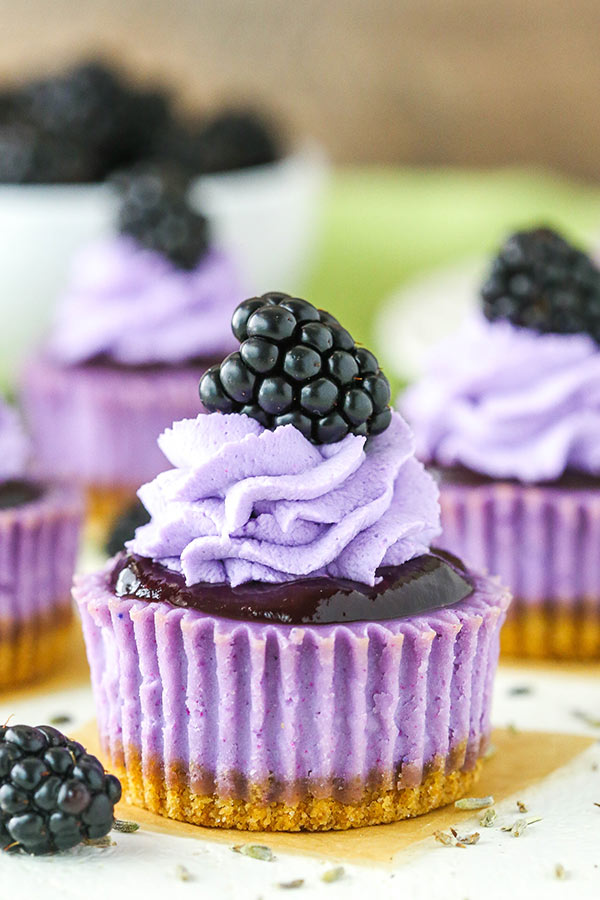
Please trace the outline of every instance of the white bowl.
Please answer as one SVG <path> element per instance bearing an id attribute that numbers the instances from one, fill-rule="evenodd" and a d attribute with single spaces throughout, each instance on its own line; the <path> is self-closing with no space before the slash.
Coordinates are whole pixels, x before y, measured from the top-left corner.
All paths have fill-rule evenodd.
<path id="1" fill-rule="evenodd" d="M 115 199 L 105 185 L 26 185 L 22 186 L 0 185 L 0 310 L 2 314 L 0 330 L 0 379 L 9 381 L 24 353 L 38 340 L 48 324 L 54 302 L 66 283 L 72 256 L 86 243 L 110 231 L 114 217 Z"/>
<path id="2" fill-rule="evenodd" d="M 0 185 L 0 310 L 2 317 L 0 332 L 0 382 L 11 383 L 19 363 L 48 327 L 54 305 L 67 281 L 73 255 L 90 241 L 110 234 L 114 227 L 117 207 L 117 196 L 109 185 Z M 324 153 L 315 145 L 307 145 L 279 162 L 242 171 L 201 177 L 193 183 L 190 195 L 193 203 L 212 220 L 215 241 L 238 260 L 244 291 L 250 294 L 273 290 L 298 291 L 317 242 L 321 202 L 328 169 Z"/>
<path id="3" fill-rule="evenodd" d="M 300 289 L 318 240 L 321 205 L 328 169 L 324 152 L 316 144 L 307 144 L 279 162 L 251 169 L 200 177 L 193 183 L 190 196 L 193 204 L 208 217 L 212 224 L 215 242 L 236 255 L 243 284 L 249 293 L 261 293 L 271 290 L 280 290 L 293 293 Z"/>
<path id="4" fill-rule="evenodd" d="M 429 357 L 437 343 L 457 329 L 463 320 L 478 307 L 479 288 L 485 272 L 486 262 L 485 258 L 474 258 L 459 263 L 441 268 L 404 284 L 385 301 L 377 317 L 375 328 L 376 341 L 382 364 L 403 381 L 411 381 L 420 377 L 426 369 Z"/>

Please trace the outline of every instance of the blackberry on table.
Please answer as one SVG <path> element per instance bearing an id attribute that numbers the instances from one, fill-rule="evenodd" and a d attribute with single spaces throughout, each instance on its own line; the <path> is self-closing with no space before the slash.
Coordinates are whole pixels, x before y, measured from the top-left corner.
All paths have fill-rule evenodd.
<path id="1" fill-rule="evenodd" d="M 114 524 L 107 541 L 105 549 L 108 556 L 113 556 L 122 550 L 126 542 L 134 538 L 136 529 L 146 524 L 151 520 L 149 514 L 141 501 L 138 500 L 120 515 Z"/>
<path id="2" fill-rule="evenodd" d="M 600 271 L 586 254 L 566 241 L 560 234 L 548 228 L 537 228 L 532 230 L 517 232 L 508 238 L 494 261 L 488 278 L 481 289 L 484 315 L 491 321 L 506 319 L 516 325 L 544 333 L 570 334 L 587 333 L 600 343 Z"/>
<path id="3" fill-rule="evenodd" d="M 121 203 L 118 220 L 118 226 L 121 233 L 130 235 L 142 246 L 162 254 L 182 269 L 193 269 L 207 251 L 209 244 L 208 223 L 202 215 L 194 211 L 188 204 L 184 187 L 177 179 L 154 168 L 134 172 L 120 180 L 121 194 Z"/>
<path id="4" fill-rule="evenodd" d="M 96 839 L 108 834 L 112 827 L 114 807 L 121 797 L 121 785 L 116 777 L 106 773 L 99 760 L 85 751 L 81 744 L 71 740 L 52 726 L 0 726 L 0 846 L 6 850 L 21 849 L 28 853 L 38 855 L 69 849 L 85 839 Z"/>
<path id="5" fill-rule="evenodd" d="M 387 428 L 391 420 L 390 386 L 371 351 L 356 346 L 351 336 L 334 317 L 304 300 L 277 291 L 243 301 L 232 316 L 232 330 L 241 348 L 206 372 L 200 382 L 200 398 L 207 411 L 238 412 L 255 418 L 268 429 L 291 423 L 313 442 L 321 444 L 339 441 L 349 433 L 368 436 L 378 434 Z"/>

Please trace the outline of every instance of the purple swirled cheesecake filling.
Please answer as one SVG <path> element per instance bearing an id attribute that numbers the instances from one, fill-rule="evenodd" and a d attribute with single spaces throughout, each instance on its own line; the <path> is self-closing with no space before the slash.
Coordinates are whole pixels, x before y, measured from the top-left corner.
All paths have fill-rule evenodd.
<path id="1" fill-rule="evenodd" d="M 227 582 L 234 586 L 249 581 L 286 582 L 303 577 L 338 577 L 374 585 L 378 567 L 398 565 L 426 551 L 439 531 L 438 489 L 414 457 L 413 437 L 405 422 L 396 413 L 388 430 L 367 443 L 364 436 L 349 435 L 334 444 L 314 445 L 291 424 L 270 430 L 245 415 L 211 413 L 175 423 L 158 441 L 172 467 L 141 488 L 138 494 L 151 515 L 151 521 L 137 531 L 130 549 L 184 575 L 187 584 Z"/>
<path id="2" fill-rule="evenodd" d="M 481 316 L 474 316 L 454 335 L 437 348 L 425 377 L 407 391 L 402 400 L 402 409 L 415 431 L 417 456 L 426 462 L 446 467 L 460 466 L 495 479 L 513 479 L 526 483 L 555 481 L 570 471 L 594 476 L 600 475 L 600 352 L 594 340 L 587 335 L 540 334 L 504 321 L 489 322 Z"/>

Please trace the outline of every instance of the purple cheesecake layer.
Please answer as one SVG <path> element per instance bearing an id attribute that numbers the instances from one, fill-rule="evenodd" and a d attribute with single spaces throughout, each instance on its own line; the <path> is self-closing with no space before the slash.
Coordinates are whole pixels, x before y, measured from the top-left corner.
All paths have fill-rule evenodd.
<path id="1" fill-rule="evenodd" d="M 136 489 L 139 484 L 155 477 L 164 467 L 164 458 L 156 442 L 158 435 L 176 419 L 197 415 L 201 408 L 198 396 L 198 381 L 205 368 L 200 364 L 177 368 L 130 369 L 105 364 L 76 366 L 64 366 L 45 357 L 29 364 L 24 376 L 22 402 L 33 440 L 39 474 L 43 477 L 63 478 L 98 487 L 123 487 Z"/>
<path id="2" fill-rule="evenodd" d="M 301 627 L 212 617 L 197 610 L 116 597 L 109 587 L 110 565 L 104 572 L 78 578 L 74 592 L 81 614 L 104 752 L 119 766 L 135 770 L 140 766 L 149 784 L 160 769 L 167 786 L 180 789 L 183 778 L 193 794 L 245 798 L 262 787 L 263 800 L 293 802 L 307 795 L 357 803 L 366 789 L 415 786 L 431 771 L 470 770 L 489 740 L 491 695 L 499 648 L 499 632 L 510 597 L 496 581 L 474 576 L 475 592 L 453 607 L 403 619 Z"/>
<path id="3" fill-rule="evenodd" d="M 600 488 L 572 488 L 549 485 L 531 486 L 509 482 L 461 483 L 450 480 L 442 471 L 440 493 L 443 533 L 436 543 L 441 547 L 459 556 L 478 570 L 499 574 L 522 606 L 536 608 L 550 601 L 555 610 L 593 610 L 600 616 Z"/>
<path id="4" fill-rule="evenodd" d="M 82 500 L 77 490 L 71 486 L 54 485 L 44 488 L 38 499 L 0 510 L 0 641 L 12 634 L 16 623 L 24 624 L 33 620 L 46 620 L 55 609 L 68 609 L 83 509 Z"/>

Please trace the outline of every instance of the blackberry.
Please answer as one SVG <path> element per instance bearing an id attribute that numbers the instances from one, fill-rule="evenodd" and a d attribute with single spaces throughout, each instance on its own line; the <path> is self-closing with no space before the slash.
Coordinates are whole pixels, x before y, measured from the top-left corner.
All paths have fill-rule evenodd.
<path id="1" fill-rule="evenodd" d="M 105 546 L 105 549 L 108 556 L 113 556 L 122 550 L 126 542 L 134 537 L 136 529 L 149 522 L 150 517 L 144 505 L 138 500 L 133 504 L 118 518 L 114 524 Z"/>
<path id="2" fill-rule="evenodd" d="M 569 243 L 558 233 L 548 228 L 537 228 L 529 231 L 517 232 L 508 238 L 494 261 L 488 278 L 481 290 L 484 315 L 491 321 L 506 319 L 514 324 L 540 332 L 562 334 L 587 333 L 600 343 L 600 271 L 586 254 Z"/>
<path id="3" fill-rule="evenodd" d="M 55 76 L 30 82 L 23 87 L 20 96 L 21 107 L 29 120 L 42 131 L 92 148 L 106 156 L 116 152 L 123 127 L 128 121 L 128 92 L 120 77 L 107 65 L 100 61 L 90 61 L 76 66 Z"/>
<path id="4" fill-rule="evenodd" d="M 119 232 L 132 236 L 142 246 L 162 254 L 182 269 L 193 269 L 208 249 L 209 240 L 207 220 L 187 204 L 185 189 L 179 180 L 152 167 L 131 173 L 129 177 L 121 178 L 120 185 L 122 197 L 118 220 Z"/>
<path id="5" fill-rule="evenodd" d="M 31 124 L 18 119 L 9 119 L 0 124 L 0 182 L 20 184 L 27 183 L 78 183 L 96 180 L 98 163 L 96 157 L 77 144 L 43 133 Z"/>
<path id="6" fill-rule="evenodd" d="M 157 90 L 131 90 L 126 101 L 127 113 L 127 121 L 122 124 L 119 146 L 119 157 L 114 163 L 120 165 L 131 165 L 140 161 L 154 158 L 163 133 L 169 129 L 172 119 L 170 99 L 164 91 Z"/>
<path id="7" fill-rule="evenodd" d="M 14 115 L 17 106 L 16 99 L 16 94 L 14 90 L 8 89 L 2 89 L 0 92 L 0 121 L 5 122 L 9 118 Z"/>
<path id="8" fill-rule="evenodd" d="M 4 850 L 21 848 L 28 853 L 38 855 L 69 849 L 85 839 L 96 839 L 108 834 L 113 825 L 113 810 L 121 795 L 121 785 L 115 776 L 107 774 L 97 758 L 88 754 L 82 746 L 50 726 L 0 726 L 0 845 Z"/>
<path id="9" fill-rule="evenodd" d="M 151 157 L 162 133 L 169 128 L 172 118 L 170 100 L 164 91 L 131 88 L 116 70 L 101 61 L 90 61 L 76 66 L 55 76 L 28 82 L 17 95 L 17 105 L 20 116 L 40 133 L 80 147 L 83 154 L 96 158 L 96 180 L 104 178 L 115 169 Z"/>
<path id="10" fill-rule="evenodd" d="M 280 158 L 281 154 L 278 138 L 269 124 L 257 112 L 238 109 L 223 111 L 203 121 L 188 123 L 176 123 L 163 133 L 161 149 L 163 157 L 179 164 L 192 174 L 225 172 L 269 164 Z"/>
<path id="11" fill-rule="evenodd" d="M 304 300 L 281 293 L 273 292 L 243 301 L 232 316 L 232 330 L 241 347 L 205 373 L 200 382 L 200 397 L 206 410 L 226 413 L 237 412 L 253 417 L 270 429 L 291 423 L 315 444 L 337 442 L 349 433 L 368 436 L 380 433 L 388 427 L 391 419 L 389 383 L 372 352 L 355 345 L 351 336 L 334 317 Z"/>

